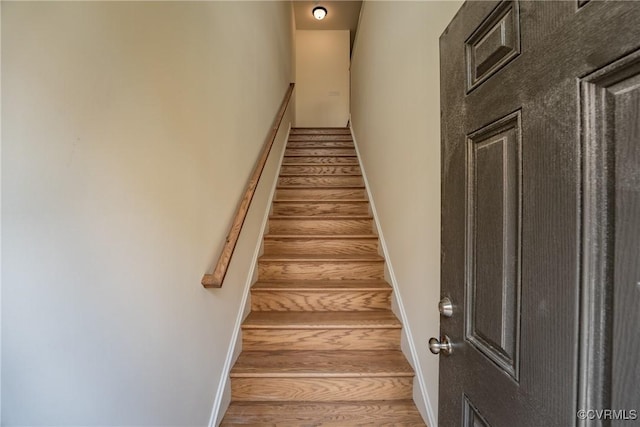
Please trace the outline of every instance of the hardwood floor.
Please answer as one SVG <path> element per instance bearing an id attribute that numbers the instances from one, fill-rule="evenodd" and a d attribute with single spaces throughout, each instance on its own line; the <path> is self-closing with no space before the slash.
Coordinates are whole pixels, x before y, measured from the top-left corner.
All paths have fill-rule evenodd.
<path id="1" fill-rule="evenodd" d="M 289 138 L 269 221 L 269 231 L 264 237 L 264 252 L 258 263 L 258 280 L 251 289 L 251 311 L 242 325 L 243 350 L 231 371 L 231 403 L 220 425 L 301 426 L 425 426 L 412 398 L 414 372 L 400 350 L 401 324 L 391 310 L 391 287 L 384 279 L 384 258 L 379 255 L 378 238 L 375 233 L 360 169 L 349 130 L 345 128 L 293 128 Z"/>

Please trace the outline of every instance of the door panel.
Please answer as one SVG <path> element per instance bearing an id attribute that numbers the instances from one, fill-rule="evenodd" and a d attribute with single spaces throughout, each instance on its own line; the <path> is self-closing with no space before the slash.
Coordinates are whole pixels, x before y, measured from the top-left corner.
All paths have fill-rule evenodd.
<path id="1" fill-rule="evenodd" d="M 520 113 L 516 112 L 475 132 L 467 138 L 467 255 L 466 340 L 516 380 L 518 379 L 519 334 L 520 314 L 519 306 L 520 286 L 520 207 L 521 203 L 520 178 Z"/>
<path id="2" fill-rule="evenodd" d="M 453 342 L 453 354 L 440 357 L 440 426 L 569 426 L 579 424 L 577 409 L 640 409 L 638 358 L 640 354 L 640 294 L 639 260 L 640 222 L 638 143 L 640 116 L 639 50 L 640 46 L 640 3 L 636 2 L 531 2 L 475 2 L 466 2 L 441 37 L 442 167 L 442 294 L 454 302 L 454 315 L 441 321 L 441 335 L 448 335 Z M 616 420 L 594 421 L 594 425 L 616 425 Z"/>
<path id="3" fill-rule="evenodd" d="M 468 92 L 478 86 L 520 53 L 520 43 L 519 8 L 516 2 L 503 2 L 497 7 L 491 13 L 474 32 L 466 43 L 467 77 Z"/>
<path id="4" fill-rule="evenodd" d="M 615 137 L 615 207 L 614 282 L 614 299 L 615 315 L 613 320 L 612 393 L 612 408 L 631 408 L 639 410 L 638 387 L 640 387 L 640 364 L 637 357 L 640 353 L 640 338 L 638 332 L 640 328 L 640 226 L 638 218 L 640 210 L 640 74 L 637 61 L 634 75 L 609 88 L 614 99 L 613 103 L 615 114 L 613 130 Z"/>
<path id="5" fill-rule="evenodd" d="M 581 392 L 585 406 L 609 406 L 615 409 L 639 409 L 638 385 L 640 381 L 640 370 L 637 357 L 640 352 L 640 266 L 640 227 L 637 220 L 640 210 L 640 51 L 636 51 L 593 73 L 581 80 L 582 113 L 583 119 L 585 155 L 584 183 L 587 189 L 585 197 L 585 242 L 591 242 L 592 250 L 585 251 L 584 265 L 588 274 L 585 278 L 582 319 L 583 353 L 582 363 L 586 371 Z M 597 360 L 590 350 L 589 345 L 610 348 L 603 360 Z M 598 306 L 612 306 L 615 310 L 596 310 Z M 612 424 L 616 425 L 625 420 L 615 420 Z"/>
<path id="6" fill-rule="evenodd" d="M 465 395 L 464 407 L 464 411 L 463 424 L 464 427 L 490 427 L 490 426 L 483 417 Z"/>

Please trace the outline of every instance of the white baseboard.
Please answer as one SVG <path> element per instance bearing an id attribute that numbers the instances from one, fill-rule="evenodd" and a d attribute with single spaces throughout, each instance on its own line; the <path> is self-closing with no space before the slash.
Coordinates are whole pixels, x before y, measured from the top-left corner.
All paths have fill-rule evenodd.
<path id="1" fill-rule="evenodd" d="M 353 130 L 351 119 L 349 119 L 350 128 L 361 171 L 376 227 L 378 232 L 379 240 L 395 297 L 406 340 L 410 353 L 408 357 L 414 369 L 427 414 L 427 424 L 433 427 L 438 426 L 427 390 L 426 385 L 412 332 L 408 320 L 395 274 L 393 268 L 375 206 L 358 146 L 357 139 Z"/>
<path id="2" fill-rule="evenodd" d="M 285 146 L 280 155 L 279 161 L 268 198 L 267 205 L 264 214 L 251 263 L 248 272 L 243 292 L 242 299 L 240 304 L 228 350 L 214 402 L 209 422 L 209 427 L 216 427 L 221 417 L 220 411 L 226 387 L 229 380 L 230 372 L 234 357 L 236 344 L 238 340 L 244 316 L 250 289 L 252 285 L 259 255 L 261 250 L 264 232 L 267 224 L 272 203 L 276 188 L 289 135 L 292 126 L 289 122 L 289 127 L 285 136 Z"/>

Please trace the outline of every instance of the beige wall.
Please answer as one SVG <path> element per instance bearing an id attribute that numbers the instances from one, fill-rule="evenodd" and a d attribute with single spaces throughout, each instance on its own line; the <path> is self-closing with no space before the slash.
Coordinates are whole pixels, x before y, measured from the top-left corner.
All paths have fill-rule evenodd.
<path id="1" fill-rule="evenodd" d="M 267 181 L 261 184 L 222 290 L 204 290 L 199 282 L 221 248 L 235 208 L 291 77 L 291 5 L 287 2 L 2 2 L 2 425 L 207 425 L 234 328 L 275 169 L 273 161 L 267 168 Z M 273 153 L 278 156 L 283 146 L 282 134 Z"/>
<path id="2" fill-rule="evenodd" d="M 346 127 L 349 115 L 349 61 L 350 39 L 348 30 L 297 30 L 296 35 L 296 84 L 297 88 L 296 103 L 296 127 Z"/>
<path id="3" fill-rule="evenodd" d="M 387 247 L 389 259 L 393 269 L 416 346 L 419 372 L 426 384 L 429 408 L 428 420 L 433 426 L 437 415 L 438 357 L 430 354 L 427 345 L 428 338 L 439 334 L 439 318 L 437 307 L 439 296 L 440 211 L 439 56 L 438 38 L 460 6 L 461 2 L 376 2 L 364 2 L 354 53 L 352 57 L 351 120 Z"/>

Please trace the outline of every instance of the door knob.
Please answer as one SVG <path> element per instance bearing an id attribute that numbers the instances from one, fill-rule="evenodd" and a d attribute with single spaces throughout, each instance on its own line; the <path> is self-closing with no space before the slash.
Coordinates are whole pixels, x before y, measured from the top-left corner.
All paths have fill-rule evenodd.
<path id="1" fill-rule="evenodd" d="M 439 302 L 438 306 L 440 314 L 444 317 L 451 317 L 453 314 L 453 304 L 450 298 L 447 297 L 443 297 Z"/>
<path id="2" fill-rule="evenodd" d="M 446 335 L 442 335 L 439 341 L 436 337 L 430 338 L 429 342 L 429 350 L 434 354 L 438 354 L 442 352 L 442 354 L 447 356 L 451 354 L 453 350 L 452 345 L 450 338 Z"/>

